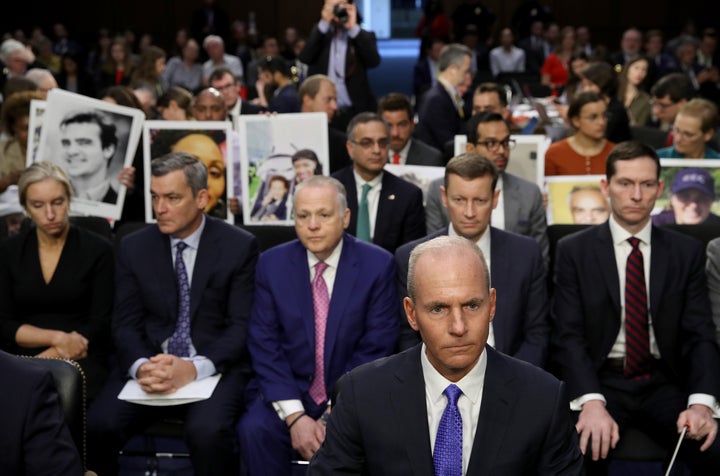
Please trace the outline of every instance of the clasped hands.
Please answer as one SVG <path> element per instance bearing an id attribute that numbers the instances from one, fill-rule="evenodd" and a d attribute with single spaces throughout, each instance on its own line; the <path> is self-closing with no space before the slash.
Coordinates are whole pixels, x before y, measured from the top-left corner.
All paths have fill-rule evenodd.
<path id="1" fill-rule="evenodd" d="M 584 403 L 576 425 L 576 429 L 580 436 L 580 449 L 584 456 L 588 450 L 588 441 L 590 441 L 590 448 L 592 460 L 606 459 L 610 450 L 615 448 L 620 438 L 618 425 L 607 411 L 603 402 L 599 400 L 592 400 Z M 699 451 L 704 451 L 711 446 L 717 436 L 718 426 L 714 419 L 711 409 L 704 405 L 692 405 L 680 414 L 676 422 L 678 434 L 682 431 L 683 427 L 687 426 L 686 438 L 697 440 L 705 440 Z"/>
<path id="2" fill-rule="evenodd" d="M 70 332 L 57 331 L 53 335 L 50 347 L 38 355 L 38 357 L 54 358 L 56 357 L 66 359 L 79 360 L 87 357 L 88 348 L 89 342 L 87 338 L 75 331 Z"/>
<path id="3" fill-rule="evenodd" d="M 170 354 L 159 354 L 152 357 L 138 368 L 137 373 L 137 380 L 144 392 L 152 394 L 169 394 L 173 393 L 196 378 L 197 374 L 195 366 L 192 362 Z"/>

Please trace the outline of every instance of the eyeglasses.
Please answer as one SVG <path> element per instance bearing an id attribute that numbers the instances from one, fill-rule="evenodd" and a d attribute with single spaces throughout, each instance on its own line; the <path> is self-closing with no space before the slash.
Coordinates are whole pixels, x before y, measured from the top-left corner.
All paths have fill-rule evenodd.
<path id="1" fill-rule="evenodd" d="M 685 140 L 691 140 L 697 137 L 703 133 L 702 131 L 693 132 L 685 131 L 681 130 L 676 127 L 673 127 L 672 130 L 673 134 L 675 137 L 679 137 Z"/>
<path id="2" fill-rule="evenodd" d="M 501 141 L 494 139 L 489 139 L 482 141 L 478 141 L 475 143 L 479 146 L 483 146 L 489 150 L 494 151 L 498 150 L 501 146 L 508 150 L 512 150 L 515 146 L 517 142 L 513 139 L 507 138 Z"/>
<path id="3" fill-rule="evenodd" d="M 662 103 L 658 101 L 652 100 L 651 99 L 650 105 L 651 103 L 651 107 L 656 107 L 662 110 L 664 110 L 668 108 L 676 105 L 677 104 L 673 102 L 669 103 Z"/>
<path id="4" fill-rule="evenodd" d="M 602 120 L 604 121 L 608 120 L 609 116 L 608 112 L 601 114 L 593 114 L 585 116 L 580 116 L 580 119 L 586 120 L 592 122 L 594 122 L 598 120 Z"/>
<path id="5" fill-rule="evenodd" d="M 389 144 L 389 138 L 383 138 L 376 140 L 369 138 L 365 138 L 358 141 L 350 140 L 350 142 L 359 146 L 364 149 L 371 149 L 376 144 L 380 149 L 384 149 L 388 148 Z"/>

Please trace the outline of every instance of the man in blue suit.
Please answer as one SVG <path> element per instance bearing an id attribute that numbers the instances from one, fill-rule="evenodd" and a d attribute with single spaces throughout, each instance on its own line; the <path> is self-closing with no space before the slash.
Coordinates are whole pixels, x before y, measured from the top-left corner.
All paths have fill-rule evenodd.
<path id="1" fill-rule="evenodd" d="M 310 459 L 324 441 L 325 420 L 335 383 L 341 375 L 359 365 L 391 354 L 397 339 L 396 296 L 394 282 L 395 265 L 390 253 L 343 233 L 350 219 L 343 185 L 333 178 L 315 176 L 299 184 L 294 195 L 295 227 L 299 239 L 265 251 L 258 262 L 255 293 L 248 343 L 256 376 L 248 387 L 246 412 L 240 420 L 238 431 L 245 465 L 250 475 L 271 475 L 286 476 L 291 473 L 290 462 L 295 449 L 304 459 Z"/>
<path id="2" fill-rule="evenodd" d="M 250 314 L 258 246 L 255 238 L 248 233 L 204 214 L 208 199 L 207 168 L 190 154 L 177 152 L 152 160 L 150 189 L 157 224 L 128 236 L 121 242 L 118 257 L 113 334 L 117 350 L 118 366 L 92 407 L 88 419 L 91 467 L 102 475 L 117 474 L 117 454 L 127 438 L 154 420 L 170 415 L 183 417 L 185 424 L 185 438 L 196 475 L 235 474 L 239 469 L 234 424 L 242 407 L 243 392 L 250 369 L 246 350 L 247 324 Z M 116 397 L 129 378 L 135 379 L 142 389 L 148 394 L 169 394 L 193 381 L 204 379 L 217 373 L 223 374 L 211 397 L 194 403 L 161 409 L 120 400 Z"/>
<path id="3" fill-rule="evenodd" d="M 548 301 L 544 264 L 539 244 L 531 238 L 507 232 L 490 226 L 491 214 L 497 202 L 499 191 L 495 188 L 498 177 L 498 170 L 488 158 L 472 153 L 466 153 L 450 160 L 446 168 L 444 184 L 441 188 L 443 204 L 447 209 L 451 222 L 450 226 L 401 247 L 396 252 L 399 292 L 404 294 L 406 290 L 409 257 L 412 250 L 419 244 L 442 235 L 461 236 L 470 240 L 480 248 L 489 264 L 492 285 L 498 292 L 495 318 L 490 327 L 489 344 L 498 350 L 541 367 L 545 362 L 549 338 Z M 401 318 L 401 333 L 399 348 L 404 350 L 420 342 L 420 335 L 408 326 L 403 312 Z"/>

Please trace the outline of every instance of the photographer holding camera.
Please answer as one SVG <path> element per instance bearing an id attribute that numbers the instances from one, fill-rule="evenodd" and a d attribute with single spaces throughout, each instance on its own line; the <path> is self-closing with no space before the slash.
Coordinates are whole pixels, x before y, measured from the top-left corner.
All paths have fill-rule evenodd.
<path id="1" fill-rule="evenodd" d="M 313 27 L 305 46 L 299 56 L 300 61 L 308 65 L 308 76 L 315 74 L 324 74 L 330 77 L 336 85 L 338 109 L 330 125 L 344 131 L 350 119 L 359 112 L 376 110 L 376 102 L 367 77 L 367 69 L 378 66 L 380 62 L 375 33 L 360 28 L 361 18 L 353 1 L 333 0 L 325 0 L 319 22 Z"/>

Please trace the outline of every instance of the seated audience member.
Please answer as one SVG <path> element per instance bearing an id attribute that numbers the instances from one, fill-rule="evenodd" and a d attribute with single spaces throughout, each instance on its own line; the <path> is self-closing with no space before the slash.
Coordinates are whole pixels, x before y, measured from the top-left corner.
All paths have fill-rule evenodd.
<path id="1" fill-rule="evenodd" d="M 101 67 L 98 77 L 97 89 L 100 90 L 113 86 L 125 86 L 129 85 L 136 63 L 132 55 L 131 49 L 126 38 L 122 35 L 118 35 L 113 38 L 110 47 L 110 54 Z"/>
<path id="2" fill-rule="evenodd" d="M 261 76 L 263 72 L 268 74 L 269 78 L 269 83 L 273 91 L 272 97 L 265 98 L 262 91 L 258 91 L 264 101 L 261 101 L 262 105 L 268 108 L 269 111 L 279 113 L 295 113 L 300 112 L 300 105 L 296 86 L 292 79 L 292 74 L 289 66 L 286 60 L 279 56 L 263 58 L 258 65 Z"/>
<path id="3" fill-rule="evenodd" d="M 0 113 L 3 131 L 7 139 L 0 141 L 0 193 L 4 192 L 10 185 L 16 185 L 21 173 L 25 169 L 29 131 L 30 104 L 33 99 L 42 100 L 42 94 L 38 91 L 22 91 L 6 97 Z"/>
<path id="4" fill-rule="evenodd" d="M 390 128 L 389 163 L 406 165 L 444 166 L 442 152 L 424 143 L 420 140 L 412 138 L 415 127 L 413 111 L 410 101 L 405 95 L 398 93 L 389 93 L 381 98 L 378 104 L 378 113 Z"/>
<path id="5" fill-rule="evenodd" d="M 705 168 L 687 168 L 679 171 L 673 179 L 670 202 L 667 209 L 652 217 L 653 224 L 659 225 L 670 224 L 692 225 L 704 223 L 716 225 L 720 224 L 720 217 L 710 211 L 715 197 L 715 181 L 711 174 Z"/>
<path id="6" fill-rule="evenodd" d="M 215 89 L 221 93 L 225 103 L 227 111 L 226 115 L 232 122 L 236 128 L 239 115 L 252 114 L 259 114 L 267 109 L 244 100 L 240 96 L 240 82 L 229 68 L 222 66 L 213 70 L 209 76 L 209 86 Z M 197 93 L 198 97 L 202 91 Z"/>
<path id="7" fill-rule="evenodd" d="M 248 65 L 244 79 L 244 83 L 248 89 L 248 98 L 253 99 L 257 97 L 257 82 L 259 78 L 259 64 L 266 56 L 280 56 L 280 51 L 278 41 L 276 37 L 272 35 L 264 35 L 260 41 L 253 60 Z"/>
<path id="8" fill-rule="evenodd" d="M 447 43 L 445 38 L 434 37 L 426 40 L 427 46 L 424 52 L 415 64 L 413 70 L 413 91 L 415 108 L 418 109 L 424 98 L 424 94 L 436 84 L 438 73 L 438 64 L 441 50 Z"/>
<path id="9" fill-rule="evenodd" d="M 45 99 L 49 91 L 59 86 L 54 75 L 49 70 L 42 68 L 32 68 L 25 73 L 25 77 L 35 83 L 38 89 L 43 95 L 43 99 Z"/>
<path id="10" fill-rule="evenodd" d="M 0 64 L 4 65 L 0 73 L 0 92 L 4 91 L 6 82 L 11 78 L 23 77 L 27 70 L 31 67 L 39 64 L 36 59 L 30 47 L 26 46 L 21 42 L 12 38 L 6 38 L 0 45 Z"/>
<path id="11" fill-rule="evenodd" d="M 661 78 L 671 72 L 674 67 L 674 61 L 671 55 L 666 53 L 664 47 L 664 39 L 663 32 L 658 29 L 650 29 L 645 34 L 645 56 L 649 59 L 648 78 L 647 85 L 653 85 Z"/>
<path id="12" fill-rule="evenodd" d="M 397 301 L 394 282 L 396 264 L 388 252 L 355 238 L 344 232 L 351 221 L 344 186 L 332 177 L 314 176 L 298 185 L 294 197 L 295 229 L 299 239 L 265 251 L 258 262 L 253 310 L 248 331 L 248 344 L 256 376 L 247 388 L 247 412 L 240 419 L 238 430 L 244 462 L 250 476 L 263 475 L 287 476 L 292 473 L 290 464 L 295 449 L 303 459 L 310 459 L 324 441 L 326 416 L 332 411 L 329 405 L 337 379 L 350 369 L 392 353 L 397 339 Z"/>
<path id="13" fill-rule="evenodd" d="M 181 87 L 172 86 L 157 100 L 157 109 L 163 120 L 186 121 L 193 119 L 193 111 L 192 107 L 193 101 L 192 93 Z"/>
<path id="14" fill-rule="evenodd" d="M 438 63 L 439 70 L 437 83 L 429 89 L 419 107 L 418 122 L 415 131 L 416 137 L 431 146 L 442 151 L 447 143 L 453 140 L 455 135 L 463 133 L 465 129 L 462 95 L 459 89 L 469 81 L 472 52 L 466 46 L 457 44 L 449 44 L 442 49 Z"/>
<path id="15" fill-rule="evenodd" d="M 301 105 L 301 112 L 321 112 L 326 114 L 328 123 L 328 136 L 330 173 L 334 173 L 351 163 L 346 146 L 347 138 L 345 133 L 329 126 L 337 109 L 337 95 L 334 83 L 328 76 L 317 74 L 309 77 L 303 82 L 298 91 L 298 95 Z"/>
<path id="16" fill-rule="evenodd" d="M 492 161 L 475 153 L 466 153 L 452 159 L 446 166 L 444 184 L 441 188 L 443 205 L 450 216 L 450 225 L 425 237 L 402 246 L 397 251 L 395 255 L 398 266 L 398 289 L 400 293 L 407 288 L 408 261 L 412 250 L 419 244 L 444 235 L 464 237 L 476 244 L 482 250 L 490 272 L 491 282 L 498 293 L 495 318 L 490 326 L 488 344 L 499 351 L 541 367 L 545 364 L 549 336 L 548 297 L 546 286 L 546 272 L 539 243 L 533 239 L 504 231 L 491 226 L 491 215 L 501 192 L 495 188 L 500 174 Z M 420 342 L 420 336 L 401 319 L 400 350 L 405 350 Z M 524 296 L 519 301 L 516 296 Z"/>
<path id="17" fill-rule="evenodd" d="M 526 71 L 530 73 L 539 73 L 544 63 L 546 56 L 546 49 L 550 50 L 543 36 L 544 25 L 542 20 L 536 19 L 531 24 L 528 36 L 520 39 L 518 46 L 524 50 L 526 57 Z"/>
<path id="18" fill-rule="evenodd" d="M 648 59 L 641 56 L 627 62 L 623 67 L 619 80 L 618 99 L 623 102 L 629 118 L 629 126 L 645 126 L 650 120 L 651 105 L 650 96 L 646 91 L 644 87 L 648 72 L 648 67 L 649 63 Z"/>
<path id="19" fill-rule="evenodd" d="M 608 121 L 606 100 L 603 96 L 595 92 L 584 92 L 576 96 L 568 109 L 568 122 L 576 132 L 569 137 L 551 144 L 545 155 L 545 176 L 564 175 L 603 174 L 606 160 L 614 144 L 605 137 L 605 129 Z"/>
<path id="20" fill-rule="evenodd" d="M 692 84 L 685 74 L 678 73 L 671 73 L 659 79 L 652 87 L 650 93 L 652 97 L 651 108 L 652 116 L 656 119 L 658 128 L 664 131 L 670 131 L 675 120 L 676 115 L 682 106 L 693 98 L 695 94 Z M 672 132 L 668 137 L 668 146 L 672 145 Z"/>
<path id="21" fill-rule="evenodd" d="M 625 66 L 631 61 L 637 58 L 641 55 L 641 50 L 643 38 L 642 32 L 636 28 L 632 27 L 624 31 L 621 39 L 620 50 L 610 55 L 609 62 L 618 71 Z"/>
<path id="22" fill-rule="evenodd" d="M 25 216 L 22 208 L 19 202 L 17 185 L 12 185 L 7 188 L 5 192 L 0 193 L 0 241 L 7 237 L 17 235 L 21 230 Z"/>
<path id="23" fill-rule="evenodd" d="M 478 85 L 473 93 L 472 102 L 472 112 L 473 116 L 480 113 L 492 113 L 499 114 L 507 121 L 511 120 L 512 112 L 508 107 L 508 100 L 507 93 L 504 86 L 498 83 L 490 82 L 486 82 Z"/>
<path id="24" fill-rule="evenodd" d="M 95 82 L 84 66 L 81 54 L 72 50 L 65 53 L 61 56 L 61 68 L 57 78 L 58 87 L 64 90 L 91 97 L 96 97 Z"/>
<path id="25" fill-rule="evenodd" d="M 142 51 L 137 67 L 133 74 L 130 86 L 134 89 L 143 88 L 151 92 L 155 101 L 163 94 L 168 87 L 163 73 L 166 68 L 166 53 L 162 48 L 152 45 L 150 45 Z"/>
<path id="26" fill-rule="evenodd" d="M 720 393 L 720 360 L 704 272 L 705 256 L 703 242 L 682 234 L 652 225 L 650 215 L 662 190 L 659 160 L 653 148 L 636 141 L 617 144 L 607 159 L 607 172 L 601 186 L 609 201 L 612 212 L 607 223 L 590 227 L 559 240 L 555 254 L 554 293 L 551 314 L 554 326 L 551 336 L 551 360 L 568 389 L 570 408 L 578 413 L 576 426 L 588 474 L 607 474 L 614 447 L 626 436 L 624 430 L 630 425 L 646 434 L 671 454 L 683 427 L 688 427 L 679 457 L 694 474 L 720 475 L 720 441 L 716 439 L 718 422 L 713 419 Z"/>
<path id="27" fill-rule="evenodd" d="M 198 61 L 200 51 L 200 47 L 195 39 L 189 38 L 182 48 L 180 56 L 174 56 L 169 59 L 165 68 L 162 74 L 165 83 L 168 88 L 177 87 L 181 87 L 191 92 L 195 92 L 202 87 L 203 75 L 203 70 L 202 66 Z"/>
<path id="28" fill-rule="evenodd" d="M 28 359 L 23 359 L 0 351 L 0 366 L 3 376 L 3 383 L 9 391 L 0 392 L 0 420 L 4 429 L 0 432 L 0 464 L 3 474 L 12 475 L 34 476 L 56 474 L 81 476 L 84 471 L 80 454 L 65 423 L 65 418 L 52 374 L 47 370 Z"/>
<path id="29" fill-rule="evenodd" d="M 390 142 L 389 128 L 379 115 L 372 113 L 361 113 L 354 117 L 348 126 L 347 141 L 347 149 L 353 163 L 332 175 L 345 186 L 350 214 L 348 232 L 364 241 L 371 242 L 393 253 L 400 245 L 419 238 L 425 235 L 423 193 L 418 187 L 383 169 L 388 160 L 388 149 Z"/>
<path id="30" fill-rule="evenodd" d="M 709 295 L 712 309 L 713 319 L 716 329 L 716 340 L 720 346 L 720 237 L 711 240 L 707 246 L 706 252 L 707 256 L 706 267 L 706 271 Z"/>
<path id="31" fill-rule="evenodd" d="M 88 414 L 89 466 L 101 474 L 117 474 L 118 452 L 132 434 L 167 414 L 156 407 L 131 403 L 116 397 L 129 379 L 135 380 L 142 390 L 150 394 L 170 394 L 190 383 L 218 373 L 223 374 L 209 399 L 171 408 L 171 413 L 184 419 L 185 437 L 195 475 L 237 474 L 239 470 L 234 424 L 240 412 L 249 366 L 246 354 L 246 331 L 250 313 L 258 248 L 256 239 L 248 233 L 203 213 L 208 201 L 207 170 L 202 163 L 187 153 L 176 152 L 154 159 L 151 164 L 150 190 L 157 224 L 127 236 L 121 242 L 118 251 L 116 293 L 113 328 L 118 364 Z"/>
<path id="32" fill-rule="evenodd" d="M 568 80 L 561 94 L 558 99 L 559 104 L 556 107 L 560 116 L 566 120 L 567 106 L 575 97 L 580 91 L 584 72 L 588 65 L 588 56 L 581 52 L 572 55 L 569 62 L 570 66 Z"/>
<path id="33" fill-rule="evenodd" d="M 60 167 L 49 162 L 37 162 L 25 170 L 19 180 L 19 201 L 34 224 L 1 244 L 0 253 L 0 346 L 10 353 L 77 360 L 87 376 L 88 396 L 91 400 L 98 393 L 106 378 L 110 348 L 110 321 L 114 295 L 113 252 L 111 243 L 95 234 L 70 224 L 69 219 L 70 204 L 73 194 L 69 179 Z"/>
<path id="34" fill-rule="evenodd" d="M 577 185 L 572 188 L 568 197 L 568 207 L 571 213 L 573 224 L 598 224 L 603 223 L 608 219 L 610 211 L 608 203 L 599 186 L 595 185 Z"/>
<path id="35" fill-rule="evenodd" d="M 720 158 L 720 153 L 708 144 L 713 137 L 717 125 L 718 111 L 715 104 L 705 99 L 695 98 L 684 104 L 679 110 L 673 123 L 672 132 L 673 146 L 659 149 L 657 153 L 660 158 L 705 158 L 716 159 Z"/>
<path id="36" fill-rule="evenodd" d="M 631 139 L 628 114 L 622 102 L 617 97 L 618 83 L 617 74 L 608 63 L 600 61 L 590 63 L 583 73 L 582 91 L 593 91 L 597 93 L 602 94 L 607 105 L 607 121 L 605 135 L 610 142 L 617 143 Z"/>
<path id="37" fill-rule="evenodd" d="M 224 39 L 217 35 L 208 35 L 203 40 L 203 46 L 209 58 L 202 66 L 203 70 L 203 83 L 206 85 L 211 85 L 209 82 L 211 73 L 216 69 L 220 67 L 224 67 L 230 70 L 233 77 L 238 83 L 242 83 L 243 79 L 243 67 L 239 58 L 235 56 L 225 53 Z"/>
<path id="38" fill-rule="evenodd" d="M 554 52 L 546 57 L 540 71 L 541 73 L 541 82 L 557 92 L 566 85 L 568 78 L 570 66 L 570 59 L 575 50 L 575 37 L 574 28 L 569 26 L 563 28 L 560 34 L 560 40 Z"/>
<path id="39" fill-rule="evenodd" d="M 493 48 L 489 54 L 490 69 L 495 78 L 501 73 L 520 73 L 525 72 L 525 51 L 515 46 L 513 33 L 510 28 L 503 28 L 500 33 L 499 42 L 500 46 Z"/>
<path id="40" fill-rule="evenodd" d="M 496 189 L 499 193 L 496 212 L 492 214 L 491 223 L 493 227 L 531 237 L 540 244 L 546 263 L 548 259 L 547 221 L 541 193 L 537 185 L 507 172 L 506 170 L 514 140 L 510 138 L 510 128 L 502 116 L 496 113 L 481 113 L 473 116 L 468 123 L 468 139 L 465 152 L 476 153 L 493 161 L 499 173 L 498 183 Z M 449 223 L 447 209 L 443 206 L 441 188 L 444 179 L 440 178 L 430 183 L 427 196 L 426 219 L 427 228 L 431 233 L 447 227 Z"/>
<path id="41" fill-rule="evenodd" d="M 564 384 L 545 372 L 494 350 L 487 342 L 491 324 L 502 318 L 497 300 L 504 291 L 490 287 L 488 268 L 479 249 L 467 240 L 455 237 L 439 237 L 417 247 L 410 256 L 407 295 L 403 302 L 408 322 L 421 335 L 423 343 L 407 351 L 354 369 L 341 380 L 328 421 L 325 441 L 311 462 L 309 474 L 321 476 L 378 474 L 493 475 L 547 474 L 566 476 L 581 474 L 582 462 L 577 436 L 565 398 Z"/>

